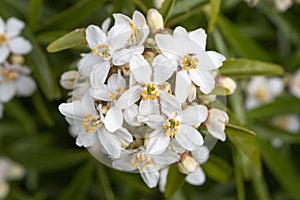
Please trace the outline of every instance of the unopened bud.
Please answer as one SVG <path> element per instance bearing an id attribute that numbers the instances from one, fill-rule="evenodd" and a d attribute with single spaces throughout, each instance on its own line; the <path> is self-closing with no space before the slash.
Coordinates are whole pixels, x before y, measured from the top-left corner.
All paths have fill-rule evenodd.
<path id="1" fill-rule="evenodd" d="M 196 99 L 196 95 L 197 93 L 195 85 L 192 83 L 188 93 L 188 101 L 191 102 L 195 100 Z"/>
<path id="2" fill-rule="evenodd" d="M 155 54 L 154 53 L 150 51 L 145 51 L 147 52 L 143 53 L 144 58 L 151 64 L 152 64 L 153 58 L 154 60 Z"/>
<path id="3" fill-rule="evenodd" d="M 164 0 L 153 0 L 154 7 L 158 9 L 161 8 L 162 4 L 163 4 Z"/>
<path id="4" fill-rule="evenodd" d="M 13 54 L 12 56 L 11 54 L 10 60 L 12 64 L 19 64 L 20 65 L 24 64 L 25 60 L 24 56 L 18 55 Z"/>
<path id="5" fill-rule="evenodd" d="M 179 171 L 183 173 L 184 174 L 189 174 L 195 172 L 199 165 L 196 161 L 190 154 L 191 153 L 186 152 L 181 155 L 181 159 L 179 163 L 177 164 Z"/>
<path id="6" fill-rule="evenodd" d="M 147 14 L 147 21 L 152 34 L 154 34 L 158 32 L 164 28 L 164 24 L 162 15 L 155 9 L 150 9 Z"/>
<path id="7" fill-rule="evenodd" d="M 229 92 L 229 94 L 233 94 L 234 93 L 237 86 L 235 81 L 232 79 L 228 77 L 224 76 L 219 76 L 216 81 L 217 83 L 218 84 L 222 86 L 228 90 Z"/>
<path id="8" fill-rule="evenodd" d="M 73 89 L 77 75 L 78 75 L 78 72 L 74 70 L 69 70 L 71 71 L 64 72 L 62 75 L 60 80 L 60 84 L 63 88 L 68 89 Z"/>

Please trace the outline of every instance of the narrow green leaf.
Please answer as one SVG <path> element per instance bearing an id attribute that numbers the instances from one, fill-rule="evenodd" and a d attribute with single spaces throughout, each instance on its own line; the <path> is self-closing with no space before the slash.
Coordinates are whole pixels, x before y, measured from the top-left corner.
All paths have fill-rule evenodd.
<path id="1" fill-rule="evenodd" d="M 165 0 L 162 5 L 162 6 L 159 10 L 160 13 L 163 17 L 165 23 L 166 23 L 171 12 L 175 4 L 176 0 Z"/>
<path id="2" fill-rule="evenodd" d="M 60 30 L 58 31 L 47 31 L 39 33 L 36 37 L 36 38 L 39 43 L 48 44 L 52 43 L 52 42 L 58 38 L 63 36 L 64 35 L 68 33 L 69 32 L 64 30 Z"/>
<path id="3" fill-rule="evenodd" d="M 99 180 L 100 178 L 101 185 L 103 189 L 101 190 L 103 191 L 106 198 L 106 199 L 113 200 L 115 199 L 114 194 L 112 188 L 110 184 L 110 181 L 105 168 L 104 165 L 97 163 L 98 167 L 97 169 L 98 175 Z"/>
<path id="4" fill-rule="evenodd" d="M 245 110 L 243 105 L 244 101 L 242 96 L 241 91 L 239 87 L 238 86 L 233 94 L 229 96 L 230 105 L 231 105 L 233 113 L 235 118 L 231 117 L 230 118 L 230 123 L 232 123 L 231 121 L 236 118 L 237 118 L 238 122 L 238 124 L 245 125 L 247 121 L 246 115 L 245 114 Z"/>
<path id="5" fill-rule="evenodd" d="M 147 5 L 142 1 L 140 0 L 133 0 L 134 4 L 135 4 L 143 11 L 141 12 L 147 13 L 148 11 Z"/>
<path id="6" fill-rule="evenodd" d="M 42 25 L 41 30 L 57 30 L 61 29 L 65 30 L 68 29 L 72 29 L 78 26 L 83 20 L 97 9 L 104 1 L 105 0 L 83 0 L 55 16 L 43 26 Z"/>
<path id="7" fill-rule="evenodd" d="M 77 29 L 59 38 L 53 42 L 47 47 L 47 51 L 51 53 L 60 51 L 74 47 L 81 44 L 84 44 L 85 38 L 85 29 Z"/>
<path id="8" fill-rule="evenodd" d="M 208 33 L 211 33 L 214 29 L 216 23 L 220 12 L 221 4 L 221 0 L 210 0 L 210 11 L 209 18 Z"/>
<path id="9" fill-rule="evenodd" d="M 238 54 L 238 55 L 251 59 L 257 59 L 266 61 L 270 61 L 271 59 L 268 53 L 261 47 L 251 38 L 248 37 L 241 33 L 235 25 L 226 18 L 223 16 L 219 15 L 218 20 L 218 25 L 224 37 L 232 47 Z"/>
<path id="10" fill-rule="evenodd" d="M 61 93 L 57 83 L 53 75 L 46 56 L 42 50 L 40 46 L 28 28 L 26 28 L 24 34 L 25 32 L 26 38 L 28 38 L 33 45 L 33 49 L 31 53 L 27 56 L 29 65 L 30 66 L 32 67 L 33 73 L 38 82 L 39 87 L 41 88 L 43 93 L 47 98 L 49 100 L 57 99 L 60 98 Z"/>
<path id="11" fill-rule="evenodd" d="M 245 154 L 249 160 L 253 168 L 259 173 L 261 173 L 261 165 L 260 154 L 255 138 L 255 134 L 254 132 L 242 127 L 227 124 L 225 131 L 229 139 L 234 145 L 234 146 Z"/>
<path id="12" fill-rule="evenodd" d="M 208 1 L 209 0 L 192 0 L 194 1 L 188 0 L 184 0 L 182 1 L 178 1 L 174 6 L 174 7 L 171 12 L 170 17 L 173 17 L 177 15 L 189 12 L 192 9 L 200 5 L 202 5 Z"/>
<path id="13" fill-rule="evenodd" d="M 39 24 L 39 18 L 40 14 L 43 4 L 43 0 L 31 0 L 30 3 L 28 19 L 28 24 L 32 31 L 34 32 L 37 28 Z"/>
<path id="14" fill-rule="evenodd" d="M 51 117 L 51 115 L 40 93 L 37 91 L 32 97 L 33 106 L 34 106 L 42 120 L 49 126 L 53 126 L 54 123 Z"/>
<path id="15" fill-rule="evenodd" d="M 167 198 L 169 198 L 177 192 L 183 185 L 185 181 L 185 175 L 178 171 L 178 169 L 176 165 L 174 164 L 170 166 L 167 177 L 167 181 L 164 196 Z"/>
<path id="16" fill-rule="evenodd" d="M 77 200 L 85 199 L 88 197 L 86 197 L 90 187 L 94 169 L 94 163 L 92 162 L 88 162 L 88 163 L 79 169 L 77 173 L 71 181 L 67 186 L 65 190 L 61 195 L 59 199 L 60 200 L 64 200 L 68 199 Z"/>
<path id="17" fill-rule="evenodd" d="M 272 63 L 264 62 L 256 60 L 240 59 L 234 59 L 232 58 L 225 61 L 220 69 L 220 74 L 223 75 L 232 77 L 237 78 L 249 78 L 253 76 L 260 76 L 258 75 L 269 76 L 282 75 L 284 72 L 283 68 L 279 65 Z"/>
<path id="18" fill-rule="evenodd" d="M 237 186 L 237 199 L 240 200 L 245 200 L 245 188 L 244 184 L 243 169 L 243 164 L 241 159 L 240 158 L 240 154 L 238 150 L 238 149 L 235 148 L 233 152 L 234 171 L 235 178 Z"/>
<path id="19" fill-rule="evenodd" d="M 265 141 L 261 139 L 257 138 L 259 148 L 260 148 L 262 155 L 264 161 L 269 169 L 284 189 L 289 193 L 291 198 L 296 200 L 300 200 L 300 187 L 299 183 L 300 177 L 298 173 L 296 171 L 290 159 L 281 151 L 272 147 L 269 142 Z"/>
<path id="20" fill-rule="evenodd" d="M 258 200 L 271 200 L 270 194 L 268 190 L 266 181 L 265 180 L 263 175 L 261 174 L 258 175 L 253 169 L 252 172 L 252 184 L 253 186 Z"/>
<path id="21" fill-rule="evenodd" d="M 205 172 L 206 175 L 215 181 L 223 183 L 232 180 L 233 170 L 229 163 L 228 163 L 222 158 L 211 154 L 209 160 L 202 165 L 201 166 Z"/>
<path id="22" fill-rule="evenodd" d="M 285 98 L 279 98 L 275 100 L 270 103 L 266 104 L 254 109 L 247 112 L 247 117 L 252 119 L 259 118 L 264 118 L 278 115 L 291 114 L 300 114 L 300 100 L 294 97 L 289 97 Z"/>

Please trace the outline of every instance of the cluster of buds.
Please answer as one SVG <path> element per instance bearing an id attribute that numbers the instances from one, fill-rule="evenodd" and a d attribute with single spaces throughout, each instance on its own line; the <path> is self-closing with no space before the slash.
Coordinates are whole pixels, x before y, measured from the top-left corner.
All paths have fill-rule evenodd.
<path id="1" fill-rule="evenodd" d="M 6 24 L 0 16 L 0 118 L 2 117 L 2 113 L 4 108 L 3 104 L 8 102 L 15 96 L 31 96 L 37 86 L 30 76 L 31 70 L 26 66 L 24 66 L 25 59 L 23 56 L 29 53 L 32 49 L 30 42 L 24 39 L 20 34 L 25 25 L 23 22 L 13 17 L 8 19 Z"/>
<path id="2" fill-rule="evenodd" d="M 200 28 L 191 32 L 182 27 L 176 27 L 172 34 L 169 30 L 165 30 L 162 16 L 154 8 L 148 11 L 147 21 L 141 12 L 135 10 L 132 19 L 122 14 L 113 14 L 115 23 L 108 31 L 107 20 L 101 28 L 95 25 L 88 26 L 86 30 L 86 39 L 90 52 L 83 54 L 78 64 L 78 71 L 70 71 L 63 74 L 60 82 L 67 90 L 73 86 L 73 90 L 70 94 L 74 97 L 67 103 L 61 103 L 59 109 L 71 126 L 72 135 L 76 136 L 76 144 L 87 148 L 96 158 L 116 169 L 132 172 L 139 172 L 145 183 L 151 188 L 156 186 L 160 179 L 162 191 L 165 184 L 165 178 L 170 164 L 175 164 L 181 172 L 187 175 L 186 181 L 197 186 L 205 182 L 205 175 L 199 166 L 209 158 L 209 151 L 205 144 L 203 137 L 207 136 L 224 141 L 226 137 L 224 131 L 228 118 L 226 112 L 212 107 L 212 101 L 219 101 L 213 91 L 217 84 L 226 88 L 233 94 L 235 87 L 235 82 L 227 77 L 214 76 L 218 68 L 222 66 L 225 57 L 214 51 L 206 51 L 206 32 Z"/>

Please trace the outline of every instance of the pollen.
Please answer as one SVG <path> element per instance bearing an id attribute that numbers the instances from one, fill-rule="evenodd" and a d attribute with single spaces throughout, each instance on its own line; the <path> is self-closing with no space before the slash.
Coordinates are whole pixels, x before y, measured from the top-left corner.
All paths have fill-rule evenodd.
<path id="1" fill-rule="evenodd" d="M 179 127 L 181 124 L 182 123 L 178 120 L 174 118 L 171 118 L 164 122 L 162 129 L 166 130 L 165 135 L 171 138 L 171 139 L 175 138 L 175 136 L 178 132 L 179 131 Z"/>
<path id="2" fill-rule="evenodd" d="M 143 91 L 142 92 L 142 100 L 156 100 L 159 94 L 158 88 L 156 84 L 152 83 L 146 83 Z"/>
<path id="3" fill-rule="evenodd" d="M 137 29 L 133 21 L 130 21 L 129 24 L 132 30 L 132 31 L 136 31 Z"/>
<path id="4" fill-rule="evenodd" d="M 115 97 L 114 93 L 110 92 L 109 95 L 109 96 L 113 101 L 115 98 Z"/>
<path id="5" fill-rule="evenodd" d="M 145 171 L 148 166 L 148 165 L 153 164 L 153 161 L 148 157 L 144 151 L 140 152 L 139 152 L 133 155 L 131 162 L 131 165 L 137 169 L 144 171 Z"/>
<path id="6" fill-rule="evenodd" d="M 97 131 L 102 125 L 102 123 L 100 119 L 100 116 L 99 115 L 87 114 L 85 115 L 87 117 L 82 120 L 82 127 L 85 131 L 89 133 L 93 133 Z"/>
<path id="7" fill-rule="evenodd" d="M 135 25 L 133 21 L 131 21 L 130 20 L 129 25 L 131 29 L 131 34 L 128 40 L 129 43 L 136 43 L 138 42 L 140 37 L 140 33 L 138 29 Z"/>
<path id="8" fill-rule="evenodd" d="M 0 46 L 7 42 L 8 40 L 8 39 L 7 35 L 2 33 L 1 35 L 0 33 Z"/>
<path id="9" fill-rule="evenodd" d="M 181 67 L 186 70 L 195 69 L 197 68 L 197 63 L 199 62 L 198 58 L 195 57 L 194 54 L 188 53 L 182 58 L 181 63 Z"/>
<path id="10" fill-rule="evenodd" d="M 0 71 L 0 75 L 3 76 L 4 83 L 5 82 L 7 83 L 10 82 L 16 79 L 17 77 L 17 73 L 13 71 L 10 69 L 2 69 L 4 70 Z"/>
<path id="11" fill-rule="evenodd" d="M 109 59 L 111 57 L 109 45 L 107 44 L 98 44 L 93 48 L 92 49 L 92 53 L 96 56 L 100 56 L 104 59 Z"/>

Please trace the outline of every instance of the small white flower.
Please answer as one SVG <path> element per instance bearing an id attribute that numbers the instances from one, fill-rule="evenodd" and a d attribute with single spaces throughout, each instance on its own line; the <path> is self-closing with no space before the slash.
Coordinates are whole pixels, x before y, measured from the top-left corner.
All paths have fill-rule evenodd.
<path id="1" fill-rule="evenodd" d="M 159 180 L 159 172 L 158 170 L 178 161 L 181 157 L 179 155 L 167 149 L 167 150 L 158 155 L 155 155 L 148 152 L 146 148 L 141 147 L 134 150 L 123 152 L 120 158 L 113 161 L 112 166 L 117 169 L 125 171 L 132 171 L 137 170 L 140 172 L 141 176 L 144 181 L 148 186 L 148 187 L 152 188 L 156 186 Z"/>
<path id="2" fill-rule="evenodd" d="M 192 82 L 196 85 L 200 87 L 200 91 L 206 94 L 210 93 L 215 86 L 215 79 L 210 71 L 216 69 L 221 66 L 226 57 L 216 52 L 210 51 L 205 51 L 206 41 L 206 35 L 204 29 L 198 29 L 189 33 L 182 27 L 177 27 L 174 31 L 173 36 L 165 34 L 157 34 L 155 37 L 157 44 L 163 55 L 160 55 L 161 63 L 165 63 L 165 65 L 161 64 L 159 67 L 155 68 L 155 72 L 163 74 L 168 79 L 177 70 L 176 77 L 175 94 L 181 103 L 186 101 L 190 87 Z M 175 65 L 173 64 L 175 60 Z"/>
<path id="3" fill-rule="evenodd" d="M 19 36 L 21 32 L 25 25 L 24 22 L 21 21 L 13 17 L 9 18 L 6 23 L 5 25 L 5 23 L 1 17 L 0 18 L 0 63 L 4 62 L 7 58 L 11 52 L 18 55 L 24 55 L 29 53 L 32 49 L 32 47 L 29 41 L 25 40 L 23 37 Z"/>
<path id="4" fill-rule="evenodd" d="M 284 88 L 284 84 L 282 79 L 280 78 L 275 78 L 257 77 L 253 77 L 248 84 L 247 91 L 247 95 L 248 93 L 246 100 L 245 105 L 247 109 L 251 109 L 259 106 L 263 104 L 271 102 L 275 98 L 280 95 Z"/>
<path id="5" fill-rule="evenodd" d="M 132 137 L 130 133 L 125 129 L 121 129 L 113 133 L 108 131 L 103 124 L 104 118 L 101 112 L 95 109 L 94 103 L 88 92 L 83 96 L 82 101 L 75 101 L 71 103 L 64 103 L 59 106 L 59 109 L 62 114 L 66 116 L 67 121 L 72 125 L 74 125 L 78 132 L 78 135 L 76 143 L 79 146 L 89 147 L 94 145 L 98 140 L 103 147 L 106 153 L 113 158 L 118 158 L 121 153 L 121 142 L 123 141 L 128 144 L 132 141 Z"/>
<path id="6" fill-rule="evenodd" d="M 7 64 L 9 63 L 4 63 L 0 68 L 0 101 L 3 102 L 7 102 L 17 95 L 18 96 L 22 96 L 26 97 L 32 95 L 36 88 L 36 85 L 34 81 L 29 75 L 31 71 L 28 67 L 14 64 L 13 65 Z"/>
<path id="7" fill-rule="evenodd" d="M 289 115 L 277 116 L 273 118 L 272 118 L 271 122 L 276 126 L 284 130 L 288 131 L 292 133 L 300 133 L 300 119 L 298 115 L 295 115 L 291 114 Z"/>
<path id="8" fill-rule="evenodd" d="M 214 137 L 222 141 L 225 141 L 226 137 L 226 135 L 224 131 L 225 129 L 225 127 L 229 120 L 227 113 L 221 110 L 215 108 L 211 108 L 208 112 L 208 117 L 205 122 L 205 125 L 209 133 Z"/>
<path id="9" fill-rule="evenodd" d="M 293 5 L 293 0 L 273 0 L 274 3 L 276 8 L 281 12 L 284 12 Z"/>
<path id="10" fill-rule="evenodd" d="M 300 68 L 299 68 L 292 77 L 290 81 L 289 82 L 289 89 L 290 93 L 294 95 L 296 97 L 300 99 Z"/>

